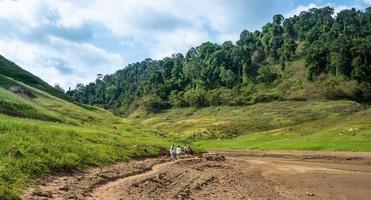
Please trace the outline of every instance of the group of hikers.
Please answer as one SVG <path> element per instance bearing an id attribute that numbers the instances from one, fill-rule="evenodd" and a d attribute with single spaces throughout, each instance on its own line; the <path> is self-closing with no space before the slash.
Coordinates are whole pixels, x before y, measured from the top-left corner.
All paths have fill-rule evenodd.
<path id="1" fill-rule="evenodd" d="M 182 149 L 180 145 L 179 144 L 176 148 L 174 144 L 170 147 L 170 155 L 172 160 L 176 160 L 174 159 L 180 158 L 181 155 L 193 155 L 193 151 L 190 145 L 184 145 L 183 150 Z"/>

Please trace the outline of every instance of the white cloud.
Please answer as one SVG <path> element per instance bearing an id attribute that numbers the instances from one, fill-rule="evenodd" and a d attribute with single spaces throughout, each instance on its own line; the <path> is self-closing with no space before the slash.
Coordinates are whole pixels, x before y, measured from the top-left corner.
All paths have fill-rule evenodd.
<path id="1" fill-rule="evenodd" d="M 361 0 L 362 2 L 369 6 L 371 5 L 371 0 Z"/>
<path id="2" fill-rule="evenodd" d="M 86 83 L 95 79 L 97 73 L 112 73 L 117 70 L 117 66 L 122 66 L 123 61 L 120 55 L 110 53 L 102 49 L 97 48 L 89 44 L 80 44 L 80 45 L 56 38 L 54 38 L 52 42 L 57 48 L 26 43 L 14 40 L 4 41 L 0 41 L 0 52 L 7 58 L 15 62 L 25 69 L 35 74 L 52 85 L 58 83 L 66 89 L 70 86 L 73 86 L 78 82 Z M 72 73 L 63 73 L 66 71 L 70 71 Z"/>
<path id="3" fill-rule="evenodd" d="M 127 64 L 127 62 L 139 61 L 147 57 L 156 58 L 162 58 L 178 52 L 185 53 L 191 46 L 195 46 L 208 41 L 221 43 L 226 40 L 236 41 L 240 33 L 244 28 L 254 31 L 270 20 L 273 15 L 279 13 L 286 13 L 285 16 L 291 16 L 313 7 L 320 7 L 328 4 L 321 5 L 317 4 L 299 5 L 295 4 L 293 0 L 265 0 L 255 1 L 237 0 L 233 1 L 223 0 L 124 0 L 81 0 L 77 1 L 33 0 L 22 1 L 0 0 L 0 54 L 16 62 L 26 69 L 39 76 L 51 84 L 59 83 L 65 88 L 72 86 L 79 82 L 86 83 L 94 80 L 97 73 L 111 73 Z M 349 7 L 334 4 L 336 10 Z M 354 0 L 366 4 L 370 4 L 370 0 Z"/>
<path id="4" fill-rule="evenodd" d="M 172 55 L 173 53 L 182 52 L 186 52 L 191 46 L 195 46 L 199 45 L 203 42 L 208 41 L 209 37 L 206 33 L 198 30 L 178 30 L 173 33 L 168 34 L 160 35 L 156 38 L 156 42 L 153 44 L 153 48 L 151 48 L 151 53 L 155 59 L 161 59 L 168 56 Z M 163 45 L 157 45 L 158 43 Z"/>
<path id="5" fill-rule="evenodd" d="M 302 11 L 306 11 L 310 9 L 311 8 L 320 8 L 328 6 L 333 7 L 334 9 L 335 14 L 341 11 L 341 10 L 354 8 L 358 9 L 362 9 L 362 5 L 361 5 L 356 2 L 354 4 L 346 5 L 338 5 L 333 3 L 319 4 L 311 3 L 307 5 L 299 5 L 290 11 L 284 14 L 284 17 L 291 17 L 295 15 L 299 15 Z M 371 1 L 371 0 L 362 0 L 365 1 Z"/>

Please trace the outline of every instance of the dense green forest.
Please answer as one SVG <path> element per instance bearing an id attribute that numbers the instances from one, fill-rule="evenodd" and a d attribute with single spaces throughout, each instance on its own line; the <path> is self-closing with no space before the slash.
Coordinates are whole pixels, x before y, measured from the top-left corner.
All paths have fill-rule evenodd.
<path id="1" fill-rule="evenodd" d="M 239 40 L 235 43 L 227 41 L 220 45 L 208 42 L 191 49 L 184 55 L 178 53 L 160 60 L 145 59 L 144 61 L 131 64 L 113 74 L 98 78 L 93 82 L 86 85 L 78 84 L 75 89 L 66 92 L 72 99 L 85 104 L 96 105 L 112 110 L 118 114 L 132 111 L 139 106 L 143 106 L 150 111 L 156 111 L 173 107 L 233 105 L 246 105 L 255 103 L 289 99 L 296 100 L 305 100 L 313 98 L 326 98 L 331 99 L 346 98 L 359 101 L 370 102 L 371 95 L 371 7 L 363 11 L 354 9 L 342 11 L 336 14 L 331 6 L 318 9 L 314 8 L 286 19 L 280 14 L 273 16 L 273 21 L 263 26 L 261 31 L 250 32 L 246 30 L 242 31 Z"/>

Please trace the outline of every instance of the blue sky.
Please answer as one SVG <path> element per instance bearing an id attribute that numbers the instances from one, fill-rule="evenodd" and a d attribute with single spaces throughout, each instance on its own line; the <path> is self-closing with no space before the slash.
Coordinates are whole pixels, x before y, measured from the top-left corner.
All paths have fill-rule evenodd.
<path id="1" fill-rule="evenodd" d="M 220 43 L 226 40 L 236 41 L 241 31 L 245 29 L 253 31 L 270 21 L 274 14 L 280 13 L 287 17 L 292 16 L 313 7 L 333 6 L 336 11 L 354 7 L 358 9 L 364 9 L 371 6 L 371 0 L 340 0 L 336 1 L 322 0 L 161 0 L 29 0 L 0 0 L 0 54 L 13 61 L 53 85 L 57 83 L 66 89 L 70 86 L 74 88 L 77 83 L 87 83 L 95 80 L 96 74 L 100 73 L 105 74 L 112 73 L 130 63 L 140 61 L 146 58 L 160 59 L 177 52 L 185 53 L 190 47 L 195 46 L 207 41 Z"/>

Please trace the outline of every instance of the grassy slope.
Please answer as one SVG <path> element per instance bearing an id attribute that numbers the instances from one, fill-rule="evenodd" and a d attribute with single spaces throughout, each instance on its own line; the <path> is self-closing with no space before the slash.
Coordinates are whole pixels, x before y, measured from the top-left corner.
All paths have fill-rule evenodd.
<path id="1" fill-rule="evenodd" d="M 84 108 L 52 96 L 45 92 L 28 86 L 2 75 L 3 82 L 20 85 L 32 91 L 38 97 L 33 99 L 12 93 L 0 87 L 0 108 L 7 110 L 8 115 L 0 114 L 0 199 L 6 199 L 17 198 L 23 188 L 36 178 L 54 171 L 67 171 L 91 166 L 102 165 L 146 155 L 158 155 L 161 148 L 168 146 L 170 142 L 164 137 L 159 137 L 159 132 L 152 129 L 146 129 L 140 126 L 133 126 L 123 123 L 121 119 L 114 116 L 108 111 L 92 107 Z"/>
<path id="2" fill-rule="evenodd" d="M 229 149 L 248 150 L 259 149 L 264 150 L 268 149 L 303 150 L 345 151 L 371 151 L 371 109 L 367 109 L 367 110 L 356 113 L 342 118 L 338 117 L 330 119 L 318 120 L 297 125 L 265 131 L 255 133 L 247 135 L 240 136 L 230 140 L 204 140 L 195 142 L 196 145 L 207 149 Z"/>
<path id="3" fill-rule="evenodd" d="M 38 89 L 46 92 L 52 95 L 65 100 L 70 101 L 71 101 L 64 93 L 54 88 L 42 80 L 38 77 L 23 69 L 7 59 L 0 55 L 0 74 L 21 82 Z M 12 85 L 8 85 L 5 83 L 1 83 L 2 88 L 3 87 L 9 87 Z"/>
<path id="4" fill-rule="evenodd" d="M 138 111 L 130 115 L 130 120 L 141 121 L 146 125 L 177 135 L 181 135 L 183 138 L 194 141 L 194 145 L 207 149 L 281 149 L 314 150 L 336 150 L 353 151 L 371 151 L 371 135 L 369 131 L 371 130 L 371 110 L 363 108 L 361 105 L 352 101 L 341 100 L 337 101 L 288 101 L 260 104 L 244 107 L 214 107 L 198 109 L 188 108 L 171 110 L 158 114 L 149 114 L 143 111 Z"/>

